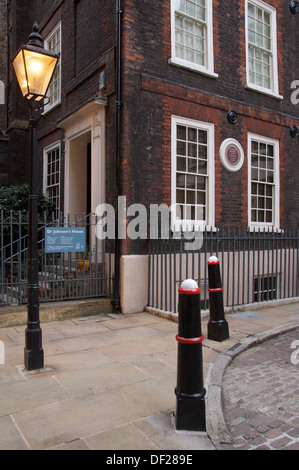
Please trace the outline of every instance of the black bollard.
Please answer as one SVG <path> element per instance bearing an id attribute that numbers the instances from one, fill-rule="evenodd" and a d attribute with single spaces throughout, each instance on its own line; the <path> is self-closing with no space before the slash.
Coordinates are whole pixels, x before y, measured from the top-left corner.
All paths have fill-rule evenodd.
<path id="1" fill-rule="evenodd" d="M 178 342 L 178 356 L 177 385 L 175 392 L 177 398 L 176 403 L 176 430 L 199 431 L 206 431 L 205 408 L 205 398 L 206 390 L 204 389 L 203 372 L 202 342 L 204 338 L 202 335 L 201 324 L 200 301 L 200 290 L 196 282 L 192 280 L 186 280 L 182 284 L 179 290 L 179 301 L 178 334 L 176 338 Z"/>
<path id="2" fill-rule="evenodd" d="M 210 303 L 210 318 L 208 324 L 208 339 L 216 341 L 221 342 L 229 338 L 229 332 L 228 323 L 224 317 L 223 294 L 223 289 L 221 281 L 220 270 L 220 263 L 217 257 L 213 256 L 209 258 L 208 263 L 209 289 L 208 288 Z"/>

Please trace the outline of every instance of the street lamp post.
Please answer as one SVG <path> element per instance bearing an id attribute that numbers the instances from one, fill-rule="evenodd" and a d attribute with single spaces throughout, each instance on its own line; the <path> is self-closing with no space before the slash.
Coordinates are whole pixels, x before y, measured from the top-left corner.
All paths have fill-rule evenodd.
<path id="1" fill-rule="evenodd" d="M 25 333 L 24 363 L 26 370 L 34 370 L 44 368 L 44 354 L 42 346 L 42 331 L 40 327 L 39 312 L 38 260 L 38 127 L 40 118 L 40 114 L 47 91 L 58 61 L 59 57 L 51 52 L 44 49 L 42 40 L 37 23 L 35 23 L 27 45 L 21 47 L 12 62 L 23 97 L 26 98 L 31 108 L 31 115 L 29 123 L 30 130 L 31 146 L 29 168 L 29 205 L 28 209 L 29 213 L 28 240 L 28 310 L 27 327 Z"/>

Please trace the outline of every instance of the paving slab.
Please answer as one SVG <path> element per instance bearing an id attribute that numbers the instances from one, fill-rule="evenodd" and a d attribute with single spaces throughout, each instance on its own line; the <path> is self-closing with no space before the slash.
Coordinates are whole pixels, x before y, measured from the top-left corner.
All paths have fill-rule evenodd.
<path id="1" fill-rule="evenodd" d="M 128 394 L 119 390 L 110 390 L 94 395 L 85 396 L 83 401 L 82 398 L 73 398 L 51 404 L 47 406 L 43 406 L 14 415 L 14 418 L 20 430 L 32 449 L 44 449 L 90 435 L 100 431 L 107 430 L 134 420 L 144 417 L 148 415 L 148 410 L 142 406 Z"/>
<path id="2" fill-rule="evenodd" d="M 113 450 L 132 450 L 133 446 L 135 451 L 137 450 L 159 450 L 159 447 L 148 437 L 142 431 L 135 423 L 131 423 L 121 426 L 90 436 L 86 436 L 85 441 L 91 450 L 110 450 L 113 446 Z"/>
<path id="3" fill-rule="evenodd" d="M 23 437 L 11 416 L 8 417 L 0 418 L 0 424 L 1 446 L 1 450 L 29 450 L 29 445 Z"/>
<path id="4" fill-rule="evenodd" d="M 130 364 L 109 363 L 107 364 L 103 364 L 97 368 L 80 369 L 68 371 L 63 370 L 55 372 L 55 376 L 61 385 L 74 397 L 82 397 L 92 395 L 110 389 L 116 389 L 125 387 L 133 383 L 134 384 L 149 380 L 149 376 Z"/>

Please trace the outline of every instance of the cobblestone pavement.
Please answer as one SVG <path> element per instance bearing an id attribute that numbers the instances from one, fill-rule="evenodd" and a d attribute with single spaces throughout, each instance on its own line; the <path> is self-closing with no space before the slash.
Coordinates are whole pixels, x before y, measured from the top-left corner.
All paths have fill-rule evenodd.
<path id="1" fill-rule="evenodd" d="M 269 340 L 248 350 L 235 358 L 226 370 L 223 382 L 223 409 L 227 427 L 233 439 L 233 444 L 224 446 L 221 448 L 247 450 L 299 450 L 299 366 L 298 361 L 299 355 L 296 351 L 299 347 L 299 328 L 291 332 Z"/>

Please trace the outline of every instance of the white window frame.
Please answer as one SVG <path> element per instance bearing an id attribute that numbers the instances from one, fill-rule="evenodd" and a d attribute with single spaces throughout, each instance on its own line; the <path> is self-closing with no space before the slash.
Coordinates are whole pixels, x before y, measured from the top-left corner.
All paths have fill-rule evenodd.
<path id="1" fill-rule="evenodd" d="M 48 187 L 49 189 L 48 182 L 48 154 L 56 150 L 60 151 L 59 152 L 59 180 L 57 184 L 54 186 L 58 186 L 59 195 L 58 198 L 58 207 L 54 208 L 59 212 L 55 215 L 59 215 L 60 208 L 61 190 L 60 183 L 61 185 L 61 143 L 62 142 L 58 141 L 43 149 L 43 192 L 46 197 L 48 197 Z"/>
<path id="2" fill-rule="evenodd" d="M 61 27 L 61 23 L 60 21 L 46 38 L 44 41 L 44 47 L 49 50 L 49 42 L 52 36 L 58 32 L 59 36 L 60 46 L 60 51 L 58 52 L 60 56 L 60 58 L 56 67 L 52 81 L 56 74 L 58 74 L 59 86 L 59 96 L 57 100 L 55 102 L 47 104 L 44 108 L 44 112 L 46 113 L 48 112 L 61 103 L 62 84 L 61 79 L 61 60 L 62 50 L 61 52 L 62 46 L 62 38 Z M 51 82 L 48 90 L 48 92 L 51 86 Z"/>
<path id="3" fill-rule="evenodd" d="M 246 0 L 245 5 L 245 29 L 246 51 L 246 82 L 247 88 L 269 95 L 278 99 L 284 99 L 279 93 L 278 66 L 277 45 L 277 13 L 275 8 L 268 4 L 260 0 Z M 249 2 L 257 7 L 266 11 L 270 14 L 271 40 L 271 55 L 270 53 L 271 61 L 271 87 L 267 88 L 260 86 L 250 81 L 249 60 L 249 39 L 248 10 L 248 6 Z"/>
<path id="4" fill-rule="evenodd" d="M 213 4 L 212 0 L 206 0 L 206 29 L 205 53 L 206 61 L 205 65 L 200 65 L 190 61 L 180 58 L 176 56 L 175 47 L 176 47 L 175 40 L 175 22 L 176 0 L 171 0 L 171 58 L 169 59 L 169 63 L 208 75 L 212 77 L 219 77 L 214 71 L 214 59 L 213 36 Z"/>
<path id="5" fill-rule="evenodd" d="M 279 150 L 280 144 L 279 140 L 273 139 L 255 134 L 248 133 L 248 224 L 250 228 L 254 229 L 263 228 L 267 228 L 276 230 L 280 230 L 280 180 L 279 157 Z M 273 210 L 272 208 L 273 219 L 271 223 L 261 222 L 252 221 L 252 206 L 251 201 L 252 193 L 251 189 L 252 189 L 252 142 L 255 141 L 273 145 L 274 153 L 274 180 L 273 187 L 274 185 L 273 198 Z"/>
<path id="6" fill-rule="evenodd" d="M 214 157 L 215 153 L 214 134 L 214 124 L 199 121 L 176 116 L 172 116 L 171 131 L 171 204 L 171 226 L 173 231 L 188 230 L 188 228 L 198 230 L 206 228 L 214 229 L 215 221 L 215 172 Z M 197 220 L 197 221 L 179 218 L 177 218 L 176 211 L 177 189 L 176 185 L 177 169 L 177 125 L 194 127 L 207 132 L 207 166 L 206 207 L 206 220 Z"/>

